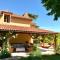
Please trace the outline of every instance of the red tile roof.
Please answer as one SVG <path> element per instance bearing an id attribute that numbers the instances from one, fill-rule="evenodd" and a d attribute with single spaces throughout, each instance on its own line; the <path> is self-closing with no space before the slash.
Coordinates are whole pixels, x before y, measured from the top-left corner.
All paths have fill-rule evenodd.
<path id="1" fill-rule="evenodd" d="M 54 33 L 54 32 L 46 30 L 40 29 L 29 27 L 24 27 L 11 25 L 0 25 L 0 30 L 5 31 L 9 30 L 12 31 L 22 32 L 31 33 L 43 33 L 41 34 L 46 33 Z"/>

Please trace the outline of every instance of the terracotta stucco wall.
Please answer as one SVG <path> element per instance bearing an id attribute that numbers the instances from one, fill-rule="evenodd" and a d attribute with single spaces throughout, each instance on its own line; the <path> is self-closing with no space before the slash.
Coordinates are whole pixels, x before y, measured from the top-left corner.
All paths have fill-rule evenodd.
<path id="1" fill-rule="evenodd" d="M 25 19 L 13 17 L 11 17 L 11 23 L 9 24 L 13 25 L 22 26 L 30 27 L 30 25 L 32 21 L 32 20 Z"/>
<path id="2" fill-rule="evenodd" d="M 30 24 L 32 21 L 33 20 L 25 19 L 21 18 L 11 17 L 11 22 L 18 23 Z"/>
<path id="3" fill-rule="evenodd" d="M 4 21 L 4 13 L 1 17 L 0 15 L 0 23 L 1 25 Z"/>
<path id="4" fill-rule="evenodd" d="M 30 27 L 32 25 L 30 25 L 32 21 L 33 20 L 27 19 L 22 18 L 12 17 L 12 15 L 9 23 L 5 22 L 4 21 L 4 13 L 1 17 L 0 15 L 0 24 L 11 25 L 22 26 L 26 27 Z"/>

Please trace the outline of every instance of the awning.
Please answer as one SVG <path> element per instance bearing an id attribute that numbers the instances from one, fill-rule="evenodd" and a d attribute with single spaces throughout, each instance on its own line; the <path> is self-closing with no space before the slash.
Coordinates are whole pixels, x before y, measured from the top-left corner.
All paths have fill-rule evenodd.
<path id="1" fill-rule="evenodd" d="M 55 33 L 55 32 L 47 30 L 41 29 L 30 27 L 24 27 L 12 25 L 0 25 L 0 31 L 14 31 L 19 32 L 32 33 L 39 33 L 37 34 L 43 33 L 41 34 L 48 33 Z"/>

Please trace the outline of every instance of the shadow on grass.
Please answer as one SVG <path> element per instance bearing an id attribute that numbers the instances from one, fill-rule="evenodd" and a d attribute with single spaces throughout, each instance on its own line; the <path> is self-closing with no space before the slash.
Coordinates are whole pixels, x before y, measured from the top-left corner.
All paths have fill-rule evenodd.
<path id="1" fill-rule="evenodd" d="M 42 60 L 60 60 L 60 55 L 58 54 L 54 55 L 44 55 L 42 56 Z"/>
<path id="2" fill-rule="evenodd" d="M 35 57 L 30 56 L 28 57 L 20 57 L 22 58 L 18 60 L 60 60 L 60 55 L 56 54 L 57 55 L 44 55 L 40 57 L 35 56 Z"/>
<path id="3" fill-rule="evenodd" d="M 19 60 L 41 60 L 41 57 L 35 57 L 37 56 L 34 57 L 31 56 L 27 57 L 23 57 Z"/>

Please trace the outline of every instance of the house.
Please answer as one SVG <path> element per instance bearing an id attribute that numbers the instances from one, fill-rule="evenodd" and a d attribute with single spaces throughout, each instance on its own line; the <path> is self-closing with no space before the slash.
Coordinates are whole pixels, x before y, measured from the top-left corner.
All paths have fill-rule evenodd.
<path id="1" fill-rule="evenodd" d="M 16 32 L 16 36 L 15 37 L 13 36 L 10 38 L 9 43 L 11 47 L 11 49 L 10 51 L 12 52 L 16 51 L 14 52 L 20 51 L 24 51 L 24 48 L 21 49 L 21 47 L 23 47 L 26 41 L 29 43 L 33 43 L 33 37 L 32 39 L 33 34 L 38 34 L 36 35 L 43 34 L 54 33 L 54 32 L 46 30 L 36 28 L 36 25 L 31 21 L 33 21 L 32 18 L 31 19 L 27 13 L 21 16 L 19 15 L 17 15 L 7 11 L 0 11 L 0 31 L 12 31 Z M 15 48 L 15 50 L 13 49 L 12 48 Z"/>

